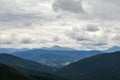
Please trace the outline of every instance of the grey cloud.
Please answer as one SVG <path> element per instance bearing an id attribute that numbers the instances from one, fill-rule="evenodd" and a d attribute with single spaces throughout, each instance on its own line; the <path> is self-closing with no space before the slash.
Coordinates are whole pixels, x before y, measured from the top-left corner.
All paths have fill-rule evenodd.
<path id="1" fill-rule="evenodd" d="M 57 42 L 61 40 L 59 36 L 54 36 L 53 39 L 54 42 Z"/>
<path id="2" fill-rule="evenodd" d="M 112 38 L 114 39 L 112 40 L 119 41 L 120 41 L 120 34 L 118 34 Z"/>
<path id="3" fill-rule="evenodd" d="M 35 39 L 29 35 L 25 35 L 17 33 L 7 33 L 9 34 L 5 33 L 1 33 L 0 36 L 0 44 L 25 44 L 36 43 Z"/>
<path id="4" fill-rule="evenodd" d="M 0 44 L 11 44 L 14 43 L 10 40 L 6 39 L 7 40 L 3 39 L 5 40 L 0 40 Z"/>
<path id="5" fill-rule="evenodd" d="M 27 44 L 29 44 L 34 42 L 32 39 L 28 38 L 23 38 L 20 43 Z"/>
<path id="6" fill-rule="evenodd" d="M 88 11 L 88 16 L 90 16 L 96 19 L 109 20 L 119 20 L 120 18 L 120 14 L 119 16 L 120 12 L 120 7 L 119 9 L 120 5 L 119 6 L 120 2 L 119 0 L 96 0 L 88 1 L 90 0 L 85 0 L 84 4 L 88 5 L 88 7 L 86 9 L 87 13 Z"/>
<path id="7" fill-rule="evenodd" d="M 107 45 L 107 43 L 101 42 L 94 44 L 96 46 L 103 46 Z"/>
<path id="8" fill-rule="evenodd" d="M 50 13 L 49 15 L 50 10 L 49 10 L 50 8 L 43 5 L 47 5 L 49 6 L 50 4 L 46 3 L 51 1 L 47 0 L 43 1 L 45 0 L 12 0 L 12 2 L 9 0 L 0 0 L 0 23 L 10 23 L 10 25 L 13 21 L 15 23 L 12 23 L 17 25 L 15 26 L 19 26 L 16 24 L 22 23 L 20 24 L 28 22 L 32 23 L 30 22 L 34 22 L 33 23 L 40 21 L 38 22 L 50 21 L 49 18 L 51 15 Z"/>
<path id="9" fill-rule="evenodd" d="M 12 44 L 13 43 L 13 39 L 12 41 L 11 37 L 6 37 L 1 34 L 0 35 L 0 44 Z"/>
<path id="10" fill-rule="evenodd" d="M 72 39 L 76 41 L 89 41 L 90 40 L 88 34 L 82 30 L 76 27 L 77 28 L 73 28 L 71 31 L 67 32 L 66 31 L 66 36 L 67 36 Z"/>
<path id="11" fill-rule="evenodd" d="M 97 25 L 89 24 L 88 26 L 87 24 L 86 30 L 91 32 L 95 32 L 100 30 L 98 26 Z"/>
<path id="12" fill-rule="evenodd" d="M 30 13 L 25 14 L 13 13 L 3 13 L 5 14 L 0 14 L 0 21 L 2 22 L 6 22 L 10 21 L 8 22 L 15 21 L 25 21 L 23 22 L 28 21 L 38 19 L 40 20 L 44 20 L 46 18 L 43 16 L 37 16 L 34 14 L 28 14 Z"/>
<path id="13" fill-rule="evenodd" d="M 81 0 L 55 0 L 55 1 L 52 6 L 54 7 L 52 8 L 56 11 L 63 10 L 63 11 L 67 11 L 75 13 L 83 13 L 84 12 L 84 8 L 83 10 L 81 3 Z"/>
<path id="14" fill-rule="evenodd" d="M 120 7 L 119 9 L 120 5 L 119 6 L 120 2 L 119 0 L 90 0 L 92 1 L 86 0 L 55 0 L 55 2 L 53 4 L 53 9 L 56 11 L 62 11 L 72 13 L 77 13 L 79 14 L 75 14 L 74 17 L 74 18 L 82 20 L 103 20 L 101 21 L 112 20 L 110 21 L 115 20 L 119 20 L 120 18 L 120 14 L 119 16 L 120 12 Z M 72 16 L 68 14 L 64 14 L 64 18 L 65 17 L 69 15 L 70 18 Z M 80 13 L 85 13 L 81 15 Z M 73 19 L 73 16 L 72 17 Z"/>
<path id="15" fill-rule="evenodd" d="M 79 28 L 75 27 L 77 28 L 74 28 L 71 30 L 65 33 L 67 37 L 68 35 L 69 39 L 71 39 L 75 41 L 76 43 L 84 45 L 98 46 L 104 46 L 108 45 L 109 37 L 109 35 L 106 35 L 102 32 L 101 32 L 98 34 L 94 33 L 92 34 L 89 32 L 87 31 L 93 31 L 91 32 L 98 31 L 99 31 L 99 29 L 95 29 L 92 25 L 93 28 L 87 29 L 89 30 Z M 107 34 L 109 34 L 108 32 Z"/>

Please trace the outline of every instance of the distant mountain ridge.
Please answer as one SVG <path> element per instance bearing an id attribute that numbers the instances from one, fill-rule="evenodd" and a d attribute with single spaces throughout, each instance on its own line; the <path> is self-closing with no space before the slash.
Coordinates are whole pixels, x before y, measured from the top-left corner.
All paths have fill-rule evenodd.
<path id="1" fill-rule="evenodd" d="M 62 67 L 67 65 L 71 63 L 82 59 L 85 58 L 99 54 L 106 53 L 104 52 L 108 53 L 120 50 L 120 47 L 116 46 L 113 47 L 107 50 L 93 50 L 89 51 L 83 50 L 77 50 L 65 47 L 55 46 L 51 47 L 48 48 L 46 47 L 38 49 L 12 49 L 14 48 L 6 49 L 2 49 L 4 50 L 0 49 L 4 52 L 7 51 L 5 52 L 10 52 L 8 53 L 25 59 L 26 59 L 35 61 L 39 63 L 43 63 L 41 64 L 54 67 Z"/>
<path id="2" fill-rule="evenodd" d="M 10 53 L 19 52 L 31 50 L 37 49 L 46 50 L 60 51 L 88 51 L 90 50 L 78 50 L 71 48 L 67 47 L 63 47 L 59 46 L 55 45 L 57 46 L 50 47 L 36 48 L 31 49 L 25 48 L 20 49 L 12 48 L 0 48 L 0 53 Z M 108 52 L 112 52 L 119 51 L 120 50 L 120 46 L 114 46 L 106 50 L 97 50 L 98 51 Z M 95 50 L 91 50 L 91 51 L 95 51 Z"/>
<path id="3" fill-rule="evenodd" d="M 44 47 L 40 49 L 47 50 L 54 50 L 67 51 L 75 51 L 76 49 L 69 48 L 67 47 L 56 46 L 58 45 L 51 47 Z"/>
<path id="4" fill-rule="evenodd" d="M 94 50 L 96 51 L 69 51 L 55 50 L 50 50 L 36 49 L 32 49 L 34 50 L 30 50 L 21 52 L 17 52 L 13 53 L 13 55 L 26 59 L 35 61 L 41 63 L 45 64 L 46 65 L 50 64 L 49 65 L 57 67 L 58 65 L 58 67 L 61 66 L 65 66 L 72 62 L 74 62 L 74 61 L 82 59 L 88 57 L 99 54 L 101 54 L 104 52 L 98 51 Z"/>
<path id="5" fill-rule="evenodd" d="M 106 52 L 111 52 L 120 51 L 120 47 L 118 46 L 114 46 L 106 50 L 104 51 Z"/>
<path id="6" fill-rule="evenodd" d="M 24 48 L 20 49 L 12 48 L 0 48 L 0 53 L 6 53 L 10 54 L 14 52 L 24 51 L 29 50 L 31 49 Z"/>

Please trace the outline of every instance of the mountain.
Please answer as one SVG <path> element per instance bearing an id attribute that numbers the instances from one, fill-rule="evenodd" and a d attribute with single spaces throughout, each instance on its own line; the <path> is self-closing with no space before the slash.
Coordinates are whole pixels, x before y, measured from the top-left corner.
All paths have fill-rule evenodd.
<path id="1" fill-rule="evenodd" d="M 55 75 L 53 75 L 53 71 L 54 72 L 56 68 L 46 66 L 36 62 L 20 58 L 9 54 L 0 54 L 0 63 L 11 66 L 12 67 L 16 69 L 17 70 L 18 70 L 26 75 L 33 77 L 35 80 L 65 80 Z M 8 78 L 7 80 L 12 80 Z M 23 79 L 19 78 L 21 79 L 19 80 L 25 80 Z M 3 75 L 2 72 L 1 75 Z M 2 80 L 1 78 L 0 80 Z"/>
<path id="2" fill-rule="evenodd" d="M 77 62 L 71 64 L 63 68 L 56 72 L 56 74 L 57 74 L 62 77 L 67 78 L 69 80 L 120 80 L 120 51 L 116 52 L 107 54 L 102 54 L 87 58 L 84 59 Z"/>
<path id="3" fill-rule="evenodd" d="M 33 78 L 37 80 L 65 80 L 65 79 L 58 76 L 53 73 L 45 73 L 33 70 L 27 69 L 28 68 L 24 69 L 26 68 L 20 68 L 22 69 L 19 68 L 20 71 L 24 72 L 24 74 L 31 76 Z M 26 74 L 26 73 L 27 73 L 28 74 Z"/>
<path id="4" fill-rule="evenodd" d="M 78 50 L 66 47 L 56 46 L 58 45 L 51 47 L 44 47 L 39 49 L 43 50 L 47 50 L 58 51 L 87 51 L 85 50 Z M 35 49 L 22 48 L 23 49 L 10 48 L 0 48 L 0 53 L 8 53 L 21 52 L 30 50 L 34 50 Z M 112 52 L 119 51 L 120 49 L 120 47 L 118 46 L 114 46 L 108 49 L 103 51 L 104 52 Z M 93 49 L 92 51 L 94 51 Z"/>
<path id="5" fill-rule="evenodd" d="M 59 50 L 64 51 L 75 51 L 75 49 L 70 48 L 66 47 L 56 46 L 58 45 L 51 47 L 44 47 L 40 49 L 47 50 L 58 50 L 61 51 Z"/>
<path id="6" fill-rule="evenodd" d="M 63 80 L 62 78 L 60 78 L 51 74 L 48 74 L 48 73 L 40 73 L 41 72 L 31 71 L 31 70 L 24 69 L 27 70 L 29 73 L 33 73 L 33 74 L 29 74 L 29 76 L 28 76 L 28 74 L 27 75 L 23 73 L 21 73 L 21 72 L 13 68 L 3 64 L 0 64 L 0 80 Z M 31 77 L 28 77 L 31 76 Z"/>
<path id="7" fill-rule="evenodd" d="M 18 71 L 13 68 L 7 66 L 3 64 L 0 64 L 0 80 L 35 80 L 25 75 Z"/>
<path id="8" fill-rule="evenodd" d="M 55 69 L 54 68 L 46 66 L 36 62 L 24 59 L 18 57 L 8 54 L 0 54 L 0 63 L 2 63 L 10 66 L 22 71 L 22 70 L 25 71 L 26 73 L 25 69 L 27 69 L 31 70 L 45 73 L 47 72 L 51 72 Z M 24 69 L 25 70 L 23 70 L 23 69 Z"/>
<path id="9" fill-rule="evenodd" d="M 17 51 L 17 49 L 9 48 L 0 48 L 0 53 L 12 53 L 16 51 Z"/>
<path id="10" fill-rule="evenodd" d="M 13 55 L 26 59 L 38 62 L 39 63 L 41 63 L 48 66 L 56 67 L 60 67 L 64 64 L 62 63 L 66 63 L 73 60 L 71 60 L 72 58 L 72 56 L 60 55 L 65 53 L 63 52 L 65 51 L 58 51 L 52 50 L 48 50 L 34 49 L 35 50 L 31 50 L 20 52 L 15 52 Z"/>
<path id="11" fill-rule="evenodd" d="M 18 57 L 14 56 L 10 54 L 1 53 L 0 56 L 0 63 L 7 65 L 16 69 L 17 70 L 18 70 L 26 75 L 33 77 L 35 80 L 65 80 L 57 76 L 52 74 L 56 69 L 56 68 L 46 66 L 36 62 L 28 60 Z M 16 77 L 12 79 L 7 78 L 7 80 L 12 80 L 16 79 Z M 0 80 L 3 80 L 1 78 L 2 78 L 4 77 L 0 77 L 0 78 Z M 5 75 L 1 73 L 0 75 Z M 25 80 L 23 79 L 19 78 L 21 79 L 19 80 Z M 8 73 L 7 75 L 9 75 Z"/>
<path id="12" fill-rule="evenodd" d="M 22 49 L 10 48 L 0 48 L 0 53 L 10 53 L 22 51 L 29 50 L 25 48 Z"/>
<path id="13" fill-rule="evenodd" d="M 106 52 L 111 52 L 120 51 L 120 47 L 118 46 L 114 46 L 106 50 L 104 51 Z"/>
<path id="14" fill-rule="evenodd" d="M 95 55 L 103 53 L 104 52 L 98 51 L 68 51 L 54 50 L 48 50 L 36 49 L 32 49 L 34 50 L 30 50 L 21 52 L 17 52 L 13 53 L 13 55 L 26 59 L 35 61 L 46 65 L 58 67 L 62 67 L 68 65 L 68 64 L 81 59 Z"/>

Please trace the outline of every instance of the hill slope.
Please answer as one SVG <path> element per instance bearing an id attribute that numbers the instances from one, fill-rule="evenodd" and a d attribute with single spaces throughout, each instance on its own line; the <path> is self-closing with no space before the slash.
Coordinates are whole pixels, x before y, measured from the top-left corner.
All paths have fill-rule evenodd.
<path id="1" fill-rule="evenodd" d="M 30 76 L 36 79 L 37 80 L 61 80 L 61 78 L 56 76 L 57 75 L 53 75 L 52 72 L 54 72 L 55 68 L 50 67 L 42 65 L 42 64 L 32 61 L 20 58 L 9 54 L 0 54 L 0 63 L 8 65 L 15 68 L 16 69 L 24 73 L 25 74 Z M 3 75 L 2 72 L 1 75 Z"/>
<path id="2" fill-rule="evenodd" d="M 42 64 L 32 61 L 20 58 L 9 54 L 0 54 L 0 63 L 1 63 L 14 67 L 14 68 L 22 70 L 22 69 L 29 69 L 34 71 L 43 72 L 50 72 L 54 70 L 54 68 L 42 65 Z M 25 71 L 26 70 L 24 70 L 24 71 Z"/>
<path id="3" fill-rule="evenodd" d="M 120 80 L 120 51 L 118 52 L 116 52 L 108 54 L 103 54 L 95 56 L 81 60 L 75 63 L 73 63 L 66 67 L 61 69 L 57 72 L 57 74 L 68 79 L 69 80 Z"/>
<path id="4" fill-rule="evenodd" d="M 0 80 L 33 80 L 33 79 L 24 75 L 18 71 L 12 68 L 2 64 L 0 64 Z"/>

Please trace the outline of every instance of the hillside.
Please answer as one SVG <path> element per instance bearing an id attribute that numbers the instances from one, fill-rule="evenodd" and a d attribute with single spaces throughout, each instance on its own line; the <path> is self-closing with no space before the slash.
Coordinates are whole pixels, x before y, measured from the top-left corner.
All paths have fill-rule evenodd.
<path id="1" fill-rule="evenodd" d="M 116 52 L 108 54 L 103 54 L 87 58 L 71 64 L 68 66 L 59 70 L 57 73 L 59 75 L 63 77 L 68 79 L 69 80 L 120 80 L 120 51 L 118 52 Z"/>
<path id="2" fill-rule="evenodd" d="M 21 70 L 21 69 L 28 69 L 40 72 L 50 72 L 54 71 L 54 68 L 46 66 L 36 62 L 24 59 L 18 57 L 8 54 L 0 54 L 0 63 L 2 63 L 13 67 Z M 25 71 L 26 70 L 24 70 L 24 71 Z"/>
<path id="3" fill-rule="evenodd" d="M 0 64 L 0 80 L 35 80 L 29 77 L 24 75 L 18 71 L 12 68 L 2 64 Z"/>
<path id="4" fill-rule="evenodd" d="M 9 54 L 0 54 L 0 63 L 2 63 L 10 66 L 16 69 L 17 70 L 21 71 L 21 72 L 34 78 L 37 80 L 61 80 L 61 78 L 56 76 L 56 75 L 51 74 L 56 70 L 55 68 L 46 66 L 36 62 L 20 58 Z"/>

